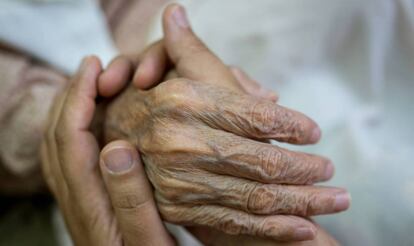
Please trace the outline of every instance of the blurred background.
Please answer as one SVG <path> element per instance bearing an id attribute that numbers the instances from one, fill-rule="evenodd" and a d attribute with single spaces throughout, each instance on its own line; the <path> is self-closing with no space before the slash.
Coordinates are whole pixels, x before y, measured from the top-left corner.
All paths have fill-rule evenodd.
<path id="1" fill-rule="evenodd" d="M 179 1 L 185 6 L 194 30 L 218 56 L 228 64 L 241 67 L 266 87 L 279 93 L 281 104 L 305 113 L 317 121 L 323 130 L 323 140 L 316 146 L 286 147 L 320 154 L 331 158 L 336 166 L 336 176 L 327 184 L 348 188 L 353 198 L 351 209 L 343 214 L 316 217 L 318 221 L 344 245 L 414 245 L 414 159 L 414 0 L 256 0 L 210 0 L 196 1 Z M 56 245 L 56 239 L 61 242 L 63 233 L 53 208 L 53 202 L 46 194 L 40 195 L 36 185 L 28 185 L 35 175 L 39 163 L 35 158 L 42 120 L 37 112 L 46 112 L 54 91 L 58 90 L 61 84 L 54 82 L 74 72 L 82 56 L 93 53 L 107 62 L 118 53 L 139 53 L 147 44 L 161 38 L 160 11 L 167 1 L 161 0 L 114 1 L 76 0 L 0 0 L 0 106 L 0 159 L 4 168 L 0 169 L 0 188 L 3 195 L 0 199 L 0 245 Z M 14 96 L 14 100 L 24 100 L 30 107 L 10 102 L 10 93 L 24 88 L 22 95 Z M 17 151 L 20 146 L 29 146 L 25 153 Z M 19 177 L 16 185 L 12 177 Z"/>

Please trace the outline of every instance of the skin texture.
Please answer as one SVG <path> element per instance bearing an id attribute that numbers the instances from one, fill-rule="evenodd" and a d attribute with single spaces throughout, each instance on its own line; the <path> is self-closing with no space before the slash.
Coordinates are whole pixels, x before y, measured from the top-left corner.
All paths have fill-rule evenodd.
<path id="1" fill-rule="evenodd" d="M 96 58 L 86 59 L 71 86 L 57 101 L 51 113 L 49 130 L 42 146 L 42 159 L 44 175 L 59 204 L 73 239 L 77 245 L 139 245 L 172 245 L 174 241 L 165 230 L 156 209 L 151 190 L 135 147 L 141 147 L 147 172 L 155 189 L 156 202 L 164 220 L 186 225 L 197 225 L 189 229 L 206 245 L 234 245 L 241 239 L 247 245 L 285 245 L 274 241 L 263 241 L 257 238 L 228 236 L 244 234 L 285 241 L 315 239 L 302 245 L 330 245 L 333 241 L 310 221 L 296 216 L 336 212 L 346 209 L 348 203 L 337 204 L 338 199 L 348 195 L 344 190 L 306 185 L 332 177 L 332 166 L 325 158 L 299 153 L 293 153 L 265 143 L 269 139 L 301 144 L 316 142 L 320 135 L 315 123 L 301 114 L 275 105 L 275 95 L 265 94 L 251 83 L 243 84 L 243 79 L 225 66 L 199 42 L 183 20 L 182 14 L 176 13 L 178 6 L 172 5 L 166 11 L 164 22 L 166 29 L 165 50 L 169 55 L 164 64 L 172 63 L 176 70 L 175 74 L 189 79 L 173 79 L 146 91 L 130 88 L 109 106 L 106 130 L 107 139 L 118 137 L 130 139 L 134 146 L 124 141 L 115 141 L 106 146 L 99 157 L 98 142 L 90 130 L 96 106 L 95 101 L 97 95 L 109 97 L 117 94 L 130 79 L 133 63 L 121 58 L 114 60 L 106 71 L 97 79 L 101 71 L 100 65 Z M 147 82 L 160 75 L 149 69 L 144 69 L 138 80 L 148 75 Z M 157 65 L 160 60 L 159 55 L 152 64 L 143 59 L 144 67 Z M 178 26 L 171 26 L 171 15 Z M 206 83 L 208 74 L 213 80 Z M 143 84 L 150 87 L 156 83 Z"/>
<path id="2" fill-rule="evenodd" d="M 56 101 L 50 115 L 49 127 L 41 147 L 42 167 L 45 179 L 57 201 L 72 237 L 73 242 L 78 245 L 175 245 L 174 241 L 165 229 L 159 216 L 152 194 L 152 189 L 145 175 L 144 168 L 141 162 L 139 154 L 130 143 L 123 141 L 114 141 L 105 146 L 100 155 L 97 140 L 89 129 L 96 108 L 95 99 L 98 93 L 97 87 L 103 89 L 113 95 L 118 91 L 97 82 L 97 78 L 101 69 L 99 61 L 93 57 L 85 59 L 78 74 L 73 78 L 71 84 Z M 280 243 L 249 237 L 231 236 L 209 228 L 194 227 L 190 230 L 204 245 L 249 245 L 335 245 L 334 241 L 321 230 L 313 241 L 290 243 Z M 113 67 L 109 67 L 106 71 L 113 72 Z"/>
<path id="3" fill-rule="evenodd" d="M 151 88 L 151 78 L 162 78 L 159 74 L 148 73 L 157 61 L 145 59 L 138 69 L 134 78 L 134 83 L 142 77 L 148 90 L 140 90 L 130 87 L 108 107 L 105 130 L 106 140 L 126 139 L 138 147 L 144 160 L 147 174 L 155 190 L 155 196 L 162 218 L 170 222 L 185 225 L 207 226 L 232 235 L 244 234 L 282 241 L 309 240 L 315 237 L 317 229 L 312 222 L 297 216 L 307 216 L 344 211 L 349 205 L 349 196 L 344 189 L 313 186 L 309 184 L 329 179 L 333 173 L 333 167 L 329 160 L 318 156 L 290 151 L 265 143 L 270 139 L 297 144 L 315 143 L 320 138 L 320 131 L 316 124 L 304 115 L 277 105 L 272 97 L 265 98 L 245 93 L 245 88 L 238 82 L 237 77 L 195 37 L 184 18 L 181 7 L 172 4 L 164 13 L 164 39 L 161 48 L 154 53 L 167 52 L 169 61 L 162 57 L 160 63 L 173 65 L 177 74 L 186 78 L 172 79 Z M 133 77 L 131 73 L 121 77 L 126 78 Z"/>
<path id="4" fill-rule="evenodd" d="M 283 245 L 295 246 L 308 245 L 337 245 L 336 241 L 327 234 L 323 229 L 318 227 L 318 232 L 314 240 L 299 242 L 293 242 L 285 243 L 262 239 L 256 237 L 240 236 L 234 236 L 206 227 L 194 226 L 196 227 L 187 227 L 188 231 L 194 235 L 199 241 L 205 245 L 260 245 L 270 245 L 274 246 Z M 260 85 L 244 73 L 241 69 L 232 67 L 230 69 L 242 87 L 245 88 L 245 93 L 254 96 L 273 100 L 277 99 L 274 93 L 267 93 L 261 94 Z M 125 84 L 125 81 L 114 79 L 106 74 L 118 74 L 118 78 L 123 78 L 116 72 L 125 71 L 131 71 L 132 67 L 126 66 L 121 68 L 118 64 L 127 64 L 132 65 L 125 58 L 120 57 L 115 59 L 113 63 L 104 71 L 100 77 L 99 84 L 103 86 L 115 83 L 119 84 Z M 142 69 L 142 63 L 137 69 L 146 74 L 143 81 L 141 76 L 134 78 L 137 87 L 142 87 L 155 86 L 151 83 L 157 82 L 153 78 L 159 78 L 160 74 L 155 74 L 149 70 Z M 159 57 L 159 53 L 151 51 L 158 46 L 152 45 L 140 58 L 144 65 L 148 63 L 145 62 L 149 56 L 154 61 L 166 58 L 164 57 Z M 125 181 L 123 181 L 118 183 L 117 192 L 114 194 L 123 194 L 134 193 L 135 188 L 128 185 L 123 185 Z M 134 201 L 137 199 L 125 199 L 125 197 L 118 202 L 124 207 L 130 203 L 125 201 L 131 200 Z M 167 76 L 171 79 L 177 77 L 178 75 L 176 71 L 170 71 Z M 159 69 L 155 71 L 161 72 L 163 67 L 161 63 Z M 135 223 L 140 222 L 134 219 Z M 125 62 L 120 62 L 123 58 Z M 151 54 L 158 54 L 154 56 Z M 237 76 L 241 74 L 243 76 Z M 111 89 L 113 86 L 109 86 Z"/>
<path id="5" fill-rule="evenodd" d="M 128 90 L 113 103 L 108 110 L 106 134 L 111 139 L 126 139 L 139 147 L 146 165 L 146 171 L 154 187 L 160 212 L 167 221 L 187 225 L 207 225 L 231 234 L 245 234 L 269 237 L 280 240 L 309 239 L 296 235 L 296 228 L 306 227 L 313 231 L 313 225 L 307 221 L 298 217 L 279 215 L 286 214 L 306 216 L 337 212 L 344 209 L 335 205 L 336 196 L 345 194 L 343 189 L 297 185 L 308 184 L 328 179 L 325 175 L 329 161 L 321 157 L 300 153 L 296 153 L 268 144 L 244 138 L 239 135 L 245 134 L 237 124 L 254 118 L 242 109 L 238 113 L 236 106 L 227 115 L 236 115 L 233 122 L 220 116 L 228 113 L 220 109 L 222 97 L 227 101 L 234 99 L 234 105 L 244 105 L 239 100 L 252 100 L 253 105 L 257 99 L 236 94 L 201 83 L 179 79 L 165 82 L 149 91 Z M 265 217 L 254 215 L 250 213 L 270 215 Z M 253 123 L 248 123 L 253 130 L 260 127 L 252 127 Z M 235 127 L 233 133 L 227 132 Z M 209 103 L 207 98 L 213 98 Z"/>
<path id="6" fill-rule="evenodd" d="M 335 246 L 340 244 L 328 234 L 328 233 L 318 226 L 318 233 L 315 238 L 316 239 L 306 241 L 296 242 L 277 242 L 272 240 L 268 240 L 255 237 L 245 236 L 235 236 L 223 233 L 222 232 L 201 227 L 191 228 L 190 231 L 201 241 L 203 245 L 212 246 L 219 246 L 223 245 L 230 246 Z"/>
<path id="7" fill-rule="evenodd" d="M 85 59 L 78 73 L 72 80 L 71 84 L 56 101 L 50 115 L 49 127 L 41 147 L 42 167 L 45 180 L 56 199 L 60 208 L 75 245 L 138 245 L 170 245 L 175 245 L 174 241 L 165 229 L 160 218 L 153 198 L 151 186 L 147 180 L 138 152 L 132 145 L 124 141 L 116 141 L 108 144 L 103 150 L 100 157 L 97 140 L 90 130 L 92 119 L 96 110 L 95 100 L 98 93 L 98 77 L 101 71 L 101 66 L 99 60 L 93 56 Z M 103 86 L 104 90 L 116 94 L 110 87 Z"/>

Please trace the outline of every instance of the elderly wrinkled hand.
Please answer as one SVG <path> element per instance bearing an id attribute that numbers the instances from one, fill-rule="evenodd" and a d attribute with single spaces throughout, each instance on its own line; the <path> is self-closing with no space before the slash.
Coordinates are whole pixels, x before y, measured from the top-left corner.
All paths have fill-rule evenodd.
<path id="1" fill-rule="evenodd" d="M 90 130 L 96 107 L 95 100 L 98 94 L 98 87 L 107 94 L 114 94 L 124 85 L 115 83 L 110 86 L 97 84 L 101 69 L 99 61 L 95 58 L 86 58 L 77 74 L 73 78 L 70 86 L 56 101 L 51 111 L 49 126 L 42 145 L 42 167 L 45 179 L 57 201 L 75 245 L 138 245 L 174 245 L 174 241 L 164 227 L 157 210 L 153 197 L 152 189 L 147 179 L 138 153 L 134 146 L 124 141 L 116 141 L 108 144 L 102 151 L 101 157 L 97 140 Z"/>
<path id="2" fill-rule="evenodd" d="M 165 220 L 182 225 L 208 226 L 230 234 L 244 234 L 280 240 L 308 240 L 314 238 L 317 230 L 314 224 L 302 217 L 343 211 L 349 207 L 349 196 L 345 189 L 315 186 L 311 184 L 330 179 L 333 174 L 333 165 L 328 159 L 318 156 L 289 150 L 266 143 L 269 139 L 296 144 L 308 144 L 317 142 L 320 136 L 319 128 L 312 120 L 300 113 L 275 104 L 272 100 L 246 94 L 229 69 L 205 47 L 203 43 L 192 33 L 182 8 L 174 4 L 165 11 L 163 22 L 165 38 L 154 52 L 167 52 L 170 60 L 179 75 L 183 77 L 166 81 L 146 91 L 130 87 L 109 106 L 106 121 L 105 132 L 107 140 L 123 138 L 135 144 L 141 152 L 148 176 L 155 189 L 155 195 L 160 213 Z M 150 60 L 153 68 L 169 62 L 162 59 Z M 127 80 L 132 76 L 131 69 L 124 69 L 123 79 Z"/>

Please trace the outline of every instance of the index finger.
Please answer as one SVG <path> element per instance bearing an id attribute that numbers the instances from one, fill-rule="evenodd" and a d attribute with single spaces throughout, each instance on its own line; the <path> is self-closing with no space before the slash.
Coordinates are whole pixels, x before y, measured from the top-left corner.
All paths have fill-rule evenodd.
<path id="1" fill-rule="evenodd" d="M 56 126 L 55 131 L 56 142 L 63 175 L 70 187 L 79 189 L 79 193 L 88 192 L 95 188 L 91 185 L 86 185 L 86 183 L 90 184 L 94 182 L 98 182 L 94 174 L 96 171 L 96 165 L 98 162 L 98 144 L 95 137 L 90 131 L 90 126 L 94 116 L 95 106 L 95 99 L 97 95 L 97 82 L 101 69 L 100 61 L 95 57 L 85 58 L 78 73 L 74 78 L 70 87 L 67 93 L 66 99 L 63 105 L 61 114 Z"/>

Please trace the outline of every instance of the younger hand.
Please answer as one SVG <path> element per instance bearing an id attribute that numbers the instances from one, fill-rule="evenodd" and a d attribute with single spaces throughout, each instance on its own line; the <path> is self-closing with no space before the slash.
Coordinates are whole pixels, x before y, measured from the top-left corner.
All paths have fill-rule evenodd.
<path id="1" fill-rule="evenodd" d="M 173 245 L 174 241 L 165 229 L 157 211 L 153 197 L 151 187 L 146 178 L 144 169 L 138 152 L 132 145 L 124 141 L 117 141 L 110 143 L 105 147 L 100 155 L 97 141 L 90 129 L 96 106 L 95 102 L 98 92 L 97 80 L 102 68 L 97 58 L 91 57 L 84 60 L 78 72 L 73 78 L 69 88 L 57 99 L 51 112 L 49 126 L 42 147 L 42 165 L 44 176 L 49 187 L 55 196 L 75 245 L 106 245 L 110 246 L 133 245 Z M 115 95 L 116 91 L 112 91 L 104 86 L 106 90 Z"/>

